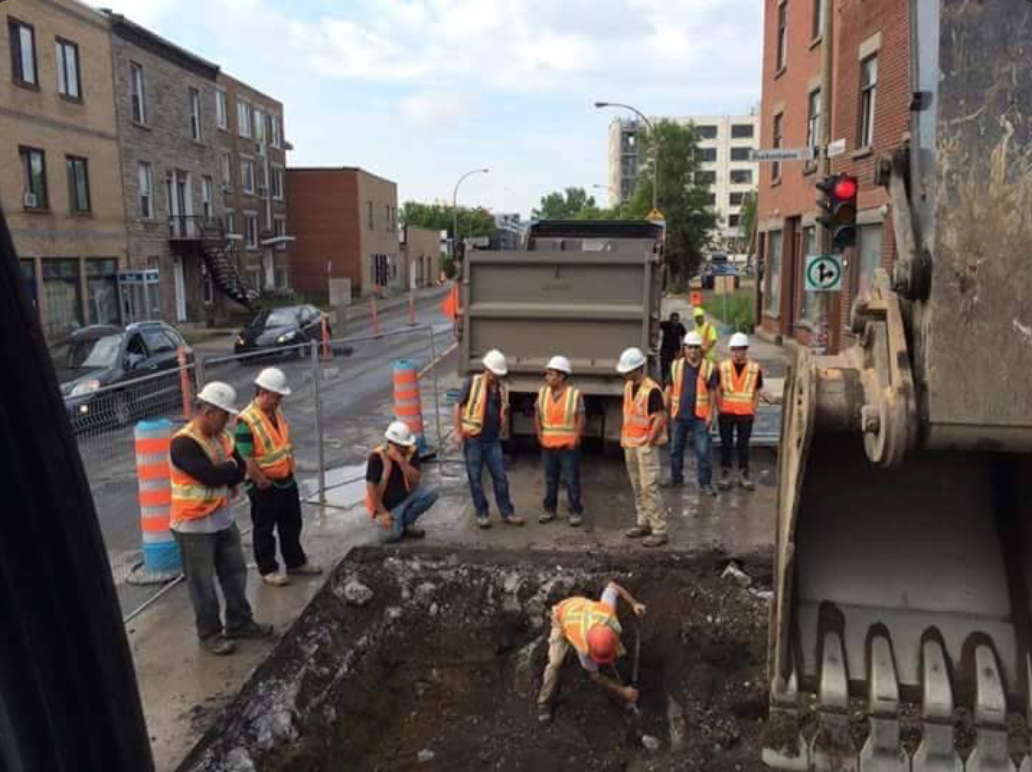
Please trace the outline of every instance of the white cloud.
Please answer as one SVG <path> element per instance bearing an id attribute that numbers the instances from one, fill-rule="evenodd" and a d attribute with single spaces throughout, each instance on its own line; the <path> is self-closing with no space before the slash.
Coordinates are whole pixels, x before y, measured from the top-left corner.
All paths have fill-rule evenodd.
<path id="1" fill-rule="evenodd" d="M 474 101 L 468 94 L 432 89 L 416 92 L 402 99 L 399 106 L 401 114 L 408 120 L 415 124 L 439 126 L 453 124 L 474 110 Z"/>

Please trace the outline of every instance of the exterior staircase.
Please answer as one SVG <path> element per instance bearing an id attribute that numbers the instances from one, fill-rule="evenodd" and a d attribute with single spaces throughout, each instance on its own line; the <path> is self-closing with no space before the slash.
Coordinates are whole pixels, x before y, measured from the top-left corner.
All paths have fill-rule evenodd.
<path id="1" fill-rule="evenodd" d="M 192 243 L 200 252 L 215 287 L 225 296 L 249 310 L 254 311 L 254 302 L 260 297 L 260 293 L 246 283 L 241 274 L 234 256 L 236 241 L 227 237 L 221 220 L 199 216 L 170 218 L 170 232 L 172 240 L 180 245 Z"/>

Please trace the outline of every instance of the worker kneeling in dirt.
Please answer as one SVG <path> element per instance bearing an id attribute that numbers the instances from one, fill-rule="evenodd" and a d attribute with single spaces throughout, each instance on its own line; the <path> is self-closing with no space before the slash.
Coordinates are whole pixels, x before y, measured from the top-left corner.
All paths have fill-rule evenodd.
<path id="1" fill-rule="evenodd" d="M 420 485 L 422 477 L 416 439 L 407 425 L 399 420 L 389 424 L 384 436 L 388 443 L 374 449 L 368 458 L 366 478 L 366 506 L 371 518 L 376 519 L 387 532 L 386 543 L 399 542 L 404 537 L 425 538 L 425 531 L 415 526 L 416 520 L 435 503 L 438 497 L 437 491 Z"/>
<path id="2" fill-rule="evenodd" d="M 551 701 L 558 683 L 561 666 L 571 646 L 575 649 L 582 668 L 587 671 L 592 679 L 629 703 L 637 702 L 638 690 L 631 686 L 626 687 L 600 673 L 600 665 L 613 665 L 618 656 L 624 653 L 620 640 L 621 629 L 616 611 L 618 597 L 624 599 L 639 619 L 645 614 L 645 606 L 632 597 L 629 592 L 615 582 L 609 582 L 599 601 L 579 596 L 570 597 L 554 606 L 551 613 L 551 631 L 549 639 L 548 663 L 544 672 L 543 683 L 538 699 L 539 719 L 543 724 L 551 720 Z"/>

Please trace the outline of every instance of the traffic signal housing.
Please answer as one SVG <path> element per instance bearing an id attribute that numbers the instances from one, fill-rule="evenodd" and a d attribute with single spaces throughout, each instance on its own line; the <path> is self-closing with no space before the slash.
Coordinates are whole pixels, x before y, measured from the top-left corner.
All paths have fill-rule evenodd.
<path id="1" fill-rule="evenodd" d="M 857 231 L 857 198 L 859 186 L 857 178 L 847 174 L 827 175 L 815 185 L 819 192 L 817 204 L 823 213 L 816 218 L 831 234 L 832 252 L 840 252 L 856 243 Z"/>

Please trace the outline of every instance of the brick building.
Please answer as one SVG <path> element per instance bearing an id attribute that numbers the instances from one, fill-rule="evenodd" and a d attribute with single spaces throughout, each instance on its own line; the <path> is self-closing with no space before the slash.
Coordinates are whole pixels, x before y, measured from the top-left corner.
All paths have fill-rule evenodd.
<path id="1" fill-rule="evenodd" d="M 81 324 L 116 322 L 120 319 L 117 276 L 126 259 L 126 234 L 113 89 L 110 30 L 104 17 L 75 0 L 57 0 L 45 3 L 32 0 L 9 0 L 0 6 L 0 206 L 6 214 L 29 292 L 48 335 L 58 336 Z"/>
<path id="2" fill-rule="evenodd" d="M 289 248 L 293 288 L 309 296 L 322 297 L 328 293 L 328 278 L 349 278 L 353 295 L 364 296 L 384 290 L 399 291 L 405 289 L 405 271 L 400 267 L 397 222 L 397 187 L 395 183 L 356 167 L 331 168 L 288 168 L 287 173 L 287 196 L 291 204 L 288 216 L 288 230 L 296 239 Z"/>
<path id="3" fill-rule="evenodd" d="M 422 288 L 434 286 L 437 281 L 440 263 L 441 243 L 441 232 L 436 230 L 407 226 L 400 231 L 401 259 L 407 273 L 405 287 Z"/>
<path id="4" fill-rule="evenodd" d="M 831 137 L 845 142 L 845 152 L 831 160 L 831 171 L 854 173 L 860 181 L 857 246 L 846 249 L 844 290 L 829 297 L 827 318 L 819 294 L 804 292 L 803 272 L 806 255 L 817 251 L 816 162 L 791 162 L 761 165 L 758 209 L 760 254 L 765 267 L 760 294 L 760 329 L 771 336 L 794 339 L 805 345 L 821 344 L 826 330 L 828 350 L 834 353 L 850 342 L 847 326 L 851 301 L 867 288 L 876 266 L 890 267 L 895 251 L 885 192 L 872 182 L 876 159 L 904 142 L 909 122 L 909 26 L 906 0 L 832 0 L 832 64 Z M 817 147 L 828 102 L 820 92 L 822 25 L 820 0 L 765 0 L 762 119 L 762 147 Z"/>

